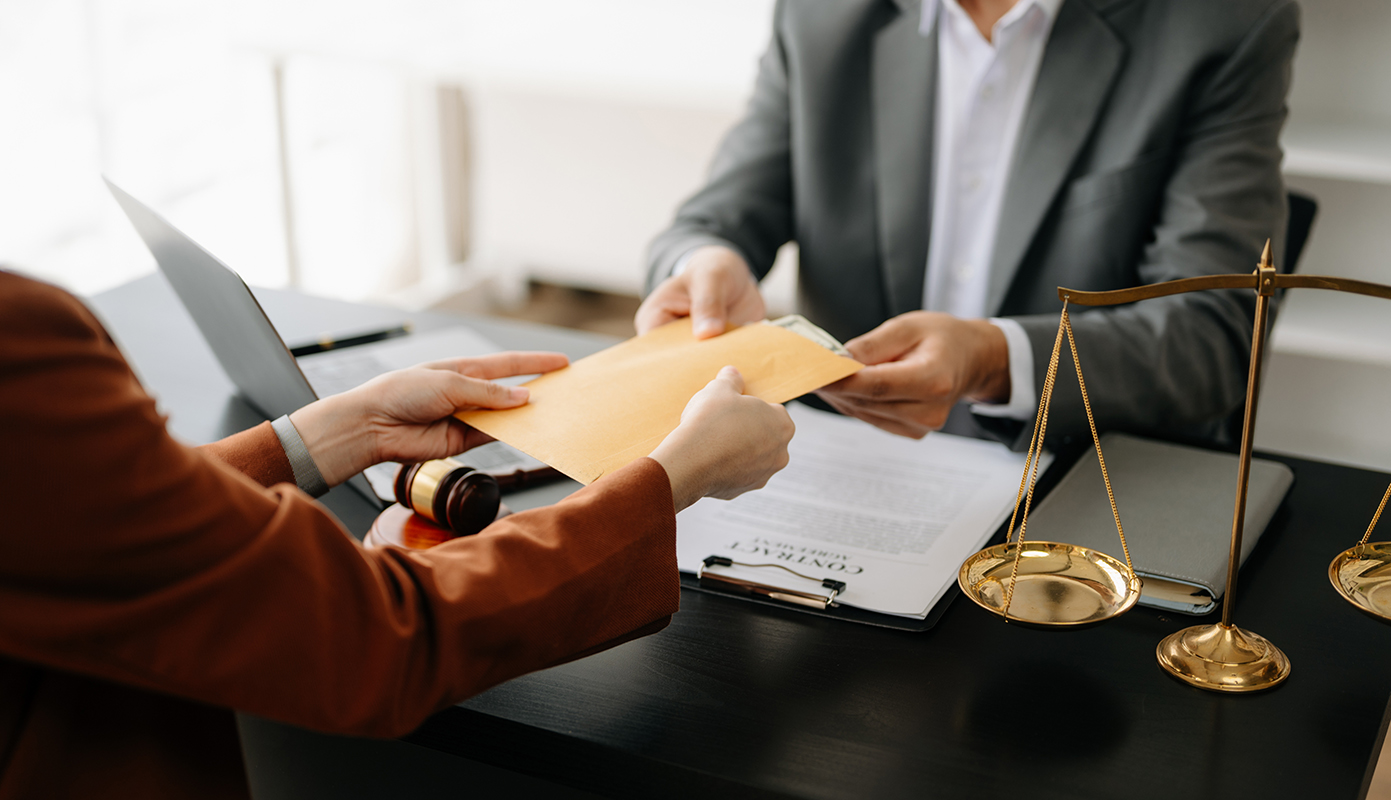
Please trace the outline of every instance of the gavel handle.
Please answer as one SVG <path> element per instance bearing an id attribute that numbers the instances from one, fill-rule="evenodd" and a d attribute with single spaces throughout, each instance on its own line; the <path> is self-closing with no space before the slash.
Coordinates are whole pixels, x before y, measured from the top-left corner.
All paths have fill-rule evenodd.
<path id="1" fill-rule="evenodd" d="M 562 479 L 566 476 L 554 467 L 547 466 L 532 470 L 519 469 L 511 473 L 494 475 L 502 493 L 514 492 Z"/>

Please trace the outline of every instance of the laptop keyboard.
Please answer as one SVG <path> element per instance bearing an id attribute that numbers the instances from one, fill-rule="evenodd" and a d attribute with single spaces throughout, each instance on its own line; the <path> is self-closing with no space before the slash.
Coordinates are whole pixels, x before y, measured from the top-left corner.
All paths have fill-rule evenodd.
<path id="1" fill-rule="evenodd" d="M 344 350 L 339 352 L 298 360 L 298 364 L 317 395 L 321 398 L 350 390 L 390 370 L 388 364 L 370 353 L 357 350 Z"/>

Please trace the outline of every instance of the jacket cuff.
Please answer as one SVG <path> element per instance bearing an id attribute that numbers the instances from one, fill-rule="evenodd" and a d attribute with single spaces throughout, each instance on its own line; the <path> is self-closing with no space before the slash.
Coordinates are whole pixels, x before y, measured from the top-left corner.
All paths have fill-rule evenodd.
<path id="1" fill-rule="evenodd" d="M 312 497 L 319 497 L 328 492 L 329 488 L 303 440 L 287 414 L 270 423 L 288 459 L 297 487 Z"/>

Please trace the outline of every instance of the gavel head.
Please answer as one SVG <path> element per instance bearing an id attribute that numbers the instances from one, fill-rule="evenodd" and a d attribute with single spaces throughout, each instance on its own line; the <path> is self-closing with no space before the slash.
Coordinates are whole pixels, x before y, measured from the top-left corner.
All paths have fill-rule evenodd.
<path id="1" fill-rule="evenodd" d="M 394 486 L 397 502 L 460 536 L 475 534 L 495 520 L 500 506 L 500 488 L 493 477 L 451 459 L 442 459 L 402 466 L 397 473 Z"/>

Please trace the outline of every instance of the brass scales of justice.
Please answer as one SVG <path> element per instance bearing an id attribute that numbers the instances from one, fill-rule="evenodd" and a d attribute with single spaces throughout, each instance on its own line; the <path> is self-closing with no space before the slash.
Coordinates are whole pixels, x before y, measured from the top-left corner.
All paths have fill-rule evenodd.
<path id="1" fill-rule="evenodd" d="M 1088 398 L 1067 305 L 1110 306 L 1188 292 L 1217 289 L 1253 289 L 1257 294 L 1227 575 L 1220 623 L 1191 626 L 1165 637 L 1155 649 L 1160 666 L 1176 678 L 1202 689 L 1223 692 L 1252 692 L 1274 687 L 1289 677 L 1290 663 L 1285 654 L 1266 638 L 1234 625 L 1231 620 L 1240 559 L 1259 382 L 1271 298 L 1277 289 L 1316 288 L 1391 299 L 1391 286 L 1343 278 L 1277 274 L 1272 262 L 1269 240 L 1254 273 L 1194 277 L 1121 290 L 1094 292 L 1058 288 L 1063 309 L 1040 400 L 1033 434 L 1005 542 L 974 554 L 961 565 L 958 585 L 973 602 L 1008 621 L 1048 629 L 1080 628 L 1112 619 L 1131 609 L 1140 597 L 1141 581 L 1134 571 Z M 1062 543 L 1024 540 L 1032 501 L 1064 333 L 1067 338 L 1093 440 L 1125 561 L 1085 547 Z M 1359 610 L 1391 624 L 1391 542 L 1367 543 L 1391 494 L 1390 486 L 1360 543 L 1337 556 L 1327 569 L 1334 588 Z"/>

